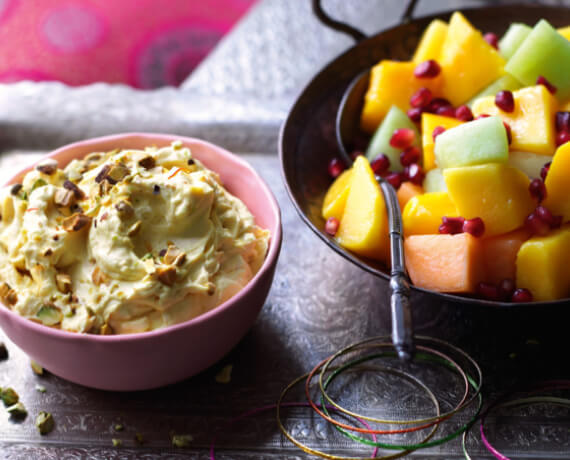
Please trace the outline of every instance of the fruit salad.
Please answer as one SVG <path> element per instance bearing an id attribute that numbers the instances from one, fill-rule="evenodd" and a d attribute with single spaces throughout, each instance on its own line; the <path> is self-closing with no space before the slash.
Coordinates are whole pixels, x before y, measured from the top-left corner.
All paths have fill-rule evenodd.
<path id="1" fill-rule="evenodd" d="M 326 231 L 343 247 L 361 256 L 390 264 L 386 206 L 375 176 L 382 176 L 396 189 L 403 220 L 406 266 L 413 285 L 435 291 L 480 297 L 488 300 L 520 302 L 553 300 L 570 297 L 570 275 L 564 264 L 570 256 L 570 73 L 570 27 L 556 29 L 543 18 L 532 26 L 513 23 L 502 37 L 476 29 L 460 12 L 454 12 L 448 23 L 435 19 L 426 29 L 410 61 L 383 60 L 372 68 L 360 120 L 361 131 L 371 137 L 364 151 L 352 151 L 353 164 L 348 168 L 336 157 L 329 165 L 329 172 L 334 179 L 324 198 L 322 210 Z"/>

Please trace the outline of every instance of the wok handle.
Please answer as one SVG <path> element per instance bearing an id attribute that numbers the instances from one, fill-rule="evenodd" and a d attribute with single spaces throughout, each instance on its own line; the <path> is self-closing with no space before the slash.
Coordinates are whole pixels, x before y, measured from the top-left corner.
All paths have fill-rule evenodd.
<path id="1" fill-rule="evenodd" d="M 330 15 L 324 11 L 321 0 L 313 0 L 312 2 L 313 12 L 318 19 L 325 25 L 335 30 L 349 35 L 357 42 L 358 42 L 368 37 L 360 30 L 344 22 L 333 19 Z M 408 0 L 408 3 L 401 17 L 401 22 L 407 23 L 411 20 L 418 0 Z"/>

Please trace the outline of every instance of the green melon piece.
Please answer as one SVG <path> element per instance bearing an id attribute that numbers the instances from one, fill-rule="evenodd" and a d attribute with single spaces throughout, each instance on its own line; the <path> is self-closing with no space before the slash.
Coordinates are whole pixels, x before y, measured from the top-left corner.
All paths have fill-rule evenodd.
<path id="1" fill-rule="evenodd" d="M 477 165 L 491 162 L 498 163 L 506 163 L 508 159 L 508 141 L 505 127 L 500 117 L 493 116 L 475 120 L 450 129 L 437 136 L 434 150 L 437 166 L 442 169 L 454 167 Z"/>
<path id="2" fill-rule="evenodd" d="M 447 187 L 444 179 L 442 170 L 438 168 L 430 169 L 426 174 L 422 185 L 425 193 L 442 192 L 447 192 Z"/>
<path id="3" fill-rule="evenodd" d="M 499 52 L 506 60 L 510 59 L 519 47 L 521 43 L 525 40 L 532 30 L 532 28 L 525 24 L 517 23 L 512 23 L 507 31 L 500 40 L 498 45 L 499 47 Z"/>
<path id="4" fill-rule="evenodd" d="M 390 170 L 395 171 L 402 171 L 403 168 L 400 162 L 400 154 L 402 150 L 394 148 L 390 144 L 390 140 L 393 134 L 396 129 L 407 128 L 411 129 L 416 133 L 414 145 L 420 147 L 420 143 L 421 139 L 420 134 L 416 126 L 410 119 L 404 111 L 393 104 L 384 119 L 375 132 L 366 151 L 366 156 L 370 162 L 373 160 L 381 153 L 387 155 L 390 160 Z"/>
<path id="5" fill-rule="evenodd" d="M 557 88 L 556 96 L 559 100 L 564 101 L 570 98 L 570 42 L 557 32 L 546 20 L 542 19 L 536 25 L 507 63 L 505 70 L 526 86 L 535 85 L 538 77 L 543 76 L 553 85 Z"/>
<path id="6" fill-rule="evenodd" d="M 511 151 L 509 154 L 508 164 L 524 172 L 529 178 L 540 178 L 540 173 L 543 166 L 548 162 L 552 161 L 552 157 L 529 152 L 517 151 Z"/>
<path id="7" fill-rule="evenodd" d="M 505 90 L 514 91 L 519 89 L 523 86 L 521 83 L 509 74 L 505 74 L 505 75 L 494 81 L 475 96 L 466 104 L 471 107 L 474 102 L 479 98 L 494 95 L 500 91 Z"/>

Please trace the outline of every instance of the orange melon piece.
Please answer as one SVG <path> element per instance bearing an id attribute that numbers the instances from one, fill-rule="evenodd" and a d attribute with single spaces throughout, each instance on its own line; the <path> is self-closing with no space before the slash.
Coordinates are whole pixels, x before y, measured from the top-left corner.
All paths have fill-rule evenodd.
<path id="1" fill-rule="evenodd" d="M 438 125 L 446 129 L 446 130 L 457 126 L 463 123 L 463 122 L 455 118 L 438 115 L 425 112 L 422 114 L 421 121 L 422 140 L 423 162 L 424 171 L 428 171 L 432 169 L 436 168 L 436 164 L 434 150 L 435 142 L 433 138 L 433 131 Z"/>
<path id="2" fill-rule="evenodd" d="M 448 26 L 443 20 L 435 19 L 427 26 L 416 49 L 412 60 L 418 64 L 427 60 L 438 60 L 447 34 Z"/>
<path id="3" fill-rule="evenodd" d="M 503 280 L 508 278 L 514 281 L 516 278 L 516 259 L 520 248 L 525 241 L 530 237 L 530 233 L 526 229 L 522 228 L 508 233 L 488 238 L 482 239 L 483 265 L 483 280 L 488 283 L 497 284 Z"/>
<path id="4" fill-rule="evenodd" d="M 397 191 L 397 196 L 400 207 L 400 211 L 404 209 L 409 200 L 416 196 L 424 193 L 423 187 L 419 185 L 414 184 L 409 181 L 404 181 L 401 185 Z"/>
<path id="5" fill-rule="evenodd" d="M 365 97 L 364 107 L 361 116 L 361 129 L 365 132 L 372 134 L 386 115 L 391 107 L 395 105 L 405 112 L 410 108 L 409 102 L 412 95 L 421 87 L 426 87 L 431 90 L 433 94 L 438 94 L 441 83 L 441 76 L 431 79 L 419 79 L 414 76 L 415 63 L 384 60 L 371 69 L 369 88 Z"/>
<path id="6" fill-rule="evenodd" d="M 352 176 L 352 170 L 349 169 L 342 172 L 329 187 L 324 199 L 321 212 L 323 217 L 326 219 L 334 217 L 340 220 L 343 214 L 350 187 L 350 180 Z"/>
<path id="7" fill-rule="evenodd" d="M 415 286 L 440 292 L 457 293 L 470 293 L 475 292 L 476 285 L 481 281 L 482 263 L 481 240 L 466 233 L 453 235 L 444 234 L 430 235 L 415 235 L 407 237 L 404 242 L 406 266 L 411 280 Z"/>

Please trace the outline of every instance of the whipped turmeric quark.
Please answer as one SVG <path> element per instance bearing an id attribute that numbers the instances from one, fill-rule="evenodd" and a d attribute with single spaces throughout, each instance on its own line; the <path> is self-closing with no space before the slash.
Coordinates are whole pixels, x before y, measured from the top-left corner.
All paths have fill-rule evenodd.
<path id="1" fill-rule="evenodd" d="M 0 190 L 0 297 L 6 306 L 26 318 L 65 330 L 101 334 L 121 334 L 148 331 L 189 320 L 215 307 L 241 290 L 262 265 L 268 246 L 269 232 L 256 226 L 252 215 L 241 201 L 225 190 L 217 174 L 205 168 L 180 141 L 167 147 L 92 153 L 81 160 L 74 160 L 62 171 L 52 159 L 43 162 L 25 176 L 22 183 Z"/>

